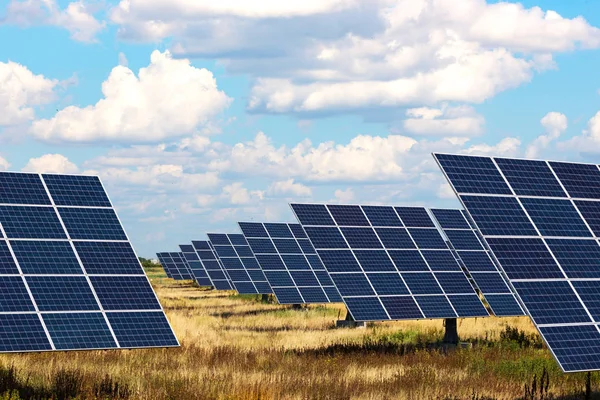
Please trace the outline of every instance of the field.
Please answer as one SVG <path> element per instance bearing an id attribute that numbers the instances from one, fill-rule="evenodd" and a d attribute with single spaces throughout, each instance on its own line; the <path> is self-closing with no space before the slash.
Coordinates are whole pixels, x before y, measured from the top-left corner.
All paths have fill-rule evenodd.
<path id="1" fill-rule="evenodd" d="M 364 329 L 334 329 L 335 320 L 345 315 L 343 305 L 312 306 L 300 311 L 276 304 L 261 303 L 255 296 L 237 296 L 230 293 L 209 291 L 165 278 L 157 270 L 150 270 L 149 275 L 181 343 L 181 348 L 161 349 L 0 355 L 0 399 L 57 398 L 93 399 L 97 398 L 150 399 L 444 399 L 568 399 L 583 398 L 586 374 L 562 374 L 527 318 L 487 318 L 459 320 L 459 332 L 462 340 L 473 343 L 473 348 L 453 351 L 443 351 L 431 346 L 443 337 L 442 321 L 427 321 L 376 323 Z M 592 373 L 592 389 L 600 376 Z"/>

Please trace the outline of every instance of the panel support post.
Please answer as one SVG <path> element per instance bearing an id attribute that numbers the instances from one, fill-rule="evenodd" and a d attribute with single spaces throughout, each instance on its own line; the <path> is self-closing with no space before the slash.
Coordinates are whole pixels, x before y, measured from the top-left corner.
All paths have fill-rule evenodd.
<path id="1" fill-rule="evenodd" d="M 261 294 L 261 299 L 260 297 L 261 302 L 266 303 L 270 302 L 270 295 L 268 294 Z"/>
<path id="2" fill-rule="evenodd" d="M 303 308 L 302 305 L 303 304 L 292 304 L 292 309 L 297 310 L 301 310 Z"/>
<path id="3" fill-rule="evenodd" d="M 448 318 L 444 320 L 445 333 L 443 340 L 443 344 L 451 344 L 458 345 L 459 341 L 457 326 L 457 318 Z"/>

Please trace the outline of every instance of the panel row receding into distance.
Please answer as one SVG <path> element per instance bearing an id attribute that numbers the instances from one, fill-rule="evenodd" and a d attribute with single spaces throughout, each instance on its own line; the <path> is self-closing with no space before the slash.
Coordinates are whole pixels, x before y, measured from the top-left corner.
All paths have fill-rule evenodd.
<path id="1" fill-rule="evenodd" d="M 160 252 L 161 253 L 156 253 L 160 264 L 164 270 L 168 278 L 173 278 L 172 272 L 171 269 L 172 268 L 167 260 L 170 260 L 170 256 L 166 253 Z"/>
<path id="2" fill-rule="evenodd" d="M 238 223 L 280 304 L 298 304 L 342 302 L 341 297 L 300 224 L 240 222 Z"/>
<path id="3" fill-rule="evenodd" d="M 241 294 L 271 294 L 272 290 L 268 282 L 243 234 L 222 234 L 211 233 L 207 234 L 216 254 L 227 272 L 236 291 Z"/>
<path id="4" fill-rule="evenodd" d="M 436 159 L 497 260 L 533 321 L 564 371 L 569 372 L 600 369 L 600 247 L 598 240 L 600 236 L 600 171 L 597 165 L 546 161 L 435 154 Z"/>
<path id="5" fill-rule="evenodd" d="M 175 336 L 98 177 L 13 173 L 0 173 L 0 351 L 7 352 L 179 346 Z"/>
<path id="6" fill-rule="evenodd" d="M 194 280 L 201 286 L 213 286 L 212 282 L 209 277 L 199 258 L 192 244 L 184 244 L 179 246 L 184 258 L 187 263 L 192 274 Z"/>
<path id="7" fill-rule="evenodd" d="M 218 260 L 208 241 L 192 241 L 192 244 L 197 252 L 198 256 L 204 267 L 216 290 L 232 290 L 232 286 L 229 279 Z"/>
<path id="8" fill-rule="evenodd" d="M 467 217 L 462 210 L 452 209 L 430 209 L 431 213 L 448 240 L 450 246 L 457 257 L 459 262 L 466 270 L 475 283 L 491 309 L 496 316 L 522 316 L 524 313 L 502 274 L 496 266 L 485 244 L 479 236 L 477 231 L 472 227 Z"/>
<path id="9" fill-rule="evenodd" d="M 168 252 L 163 254 L 166 262 L 167 268 L 169 268 L 172 276 L 174 280 L 187 280 L 192 279 L 191 273 L 189 271 L 184 261 L 182 253 L 178 252 Z"/>
<path id="10" fill-rule="evenodd" d="M 375 321 L 408 319 L 474 317 L 489 315 L 425 208 L 408 207 L 341 205 L 305 204 L 292 204 L 292 209 L 308 236 L 335 284 L 353 318 L 360 321 L 369 320 Z"/>

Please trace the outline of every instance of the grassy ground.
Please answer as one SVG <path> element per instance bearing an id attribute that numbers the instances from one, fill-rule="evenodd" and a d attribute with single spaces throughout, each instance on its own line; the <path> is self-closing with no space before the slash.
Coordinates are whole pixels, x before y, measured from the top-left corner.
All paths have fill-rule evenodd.
<path id="1" fill-rule="evenodd" d="M 459 320 L 459 332 L 462 339 L 473 343 L 473 349 L 446 352 L 428 349 L 428 344 L 442 339 L 442 321 L 393 322 L 372 324 L 365 329 L 334 329 L 334 321 L 345 314 L 342 305 L 312 306 L 305 310 L 294 310 L 280 305 L 261 303 L 251 296 L 235 296 L 230 293 L 208 291 L 162 278 L 159 271 L 149 271 L 149 275 L 181 343 L 181 348 L 120 351 L 106 351 L 0 355 L 0 391 L 6 399 L 31 398 L 70 398 L 188 399 L 456 399 L 579 398 L 584 386 L 585 374 L 562 374 L 548 350 L 544 349 L 535 330 L 527 318 L 484 318 Z M 526 387 L 531 388 L 535 376 L 536 395 L 526 397 Z M 547 370 L 548 384 L 540 382 L 540 377 Z M 538 395 L 547 386 L 544 398 Z M 593 385 L 600 377 L 594 374 Z"/>

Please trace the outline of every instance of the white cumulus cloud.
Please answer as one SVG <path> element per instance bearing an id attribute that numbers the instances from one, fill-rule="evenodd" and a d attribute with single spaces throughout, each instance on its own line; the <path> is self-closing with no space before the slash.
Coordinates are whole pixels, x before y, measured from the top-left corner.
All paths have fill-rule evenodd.
<path id="1" fill-rule="evenodd" d="M 469 106 L 462 106 L 450 107 L 443 104 L 441 108 L 432 108 L 424 107 L 408 109 L 406 113 L 408 118 L 403 121 L 403 127 L 407 132 L 419 135 L 454 136 L 474 136 L 482 133 L 485 119 Z"/>
<path id="2" fill-rule="evenodd" d="M 79 172 L 79 168 L 66 157 L 60 154 L 46 154 L 37 158 L 31 158 L 22 170 L 22 171 L 27 172 L 51 173 L 68 174 L 74 174 Z"/>
<path id="3" fill-rule="evenodd" d="M 57 80 L 48 79 L 42 75 L 36 75 L 23 65 L 10 61 L 5 63 L 0 61 L 0 111 L 0 126 L 15 125 L 34 119 L 35 115 L 34 107 L 52 102 L 55 98 L 54 90 L 58 84 Z"/>
<path id="4" fill-rule="evenodd" d="M 554 141 L 567 129 L 568 123 L 567 117 L 563 114 L 558 112 L 549 112 L 542 118 L 540 122 L 546 133 L 539 136 L 527 147 L 525 154 L 526 158 L 536 158 Z"/>
<path id="5" fill-rule="evenodd" d="M 42 25 L 48 25 L 61 27 L 69 31 L 73 40 L 84 42 L 95 42 L 97 34 L 105 28 L 106 24 L 104 21 L 98 21 L 94 16 L 95 10 L 83 1 L 81 0 L 69 3 L 66 8 L 61 10 L 55 0 L 11 0 L 6 9 L 5 16 L 0 22 L 13 24 L 21 26 Z"/>
<path id="6" fill-rule="evenodd" d="M 173 59 L 169 52 L 154 51 L 151 55 L 149 67 L 141 68 L 137 75 L 130 69 L 121 65 L 114 67 L 109 77 L 102 85 L 103 98 L 94 105 L 85 107 L 69 106 L 59 111 L 53 118 L 37 120 L 32 125 L 31 131 L 35 137 L 45 141 L 84 142 L 108 141 L 113 142 L 152 142 L 196 132 L 208 124 L 230 104 L 231 99 L 222 91 L 217 88 L 217 82 L 209 70 L 192 67 L 187 59 Z"/>
<path id="7" fill-rule="evenodd" d="M 284 196 L 289 195 L 301 197 L 308 197 L 312 195 L 312 191 L 311 188 L 303 184 L 295 182 L 293 178 L 291 178 L 286 180 L 273 182 L 269 187 L 266 194 L 273 196 Z"/>

